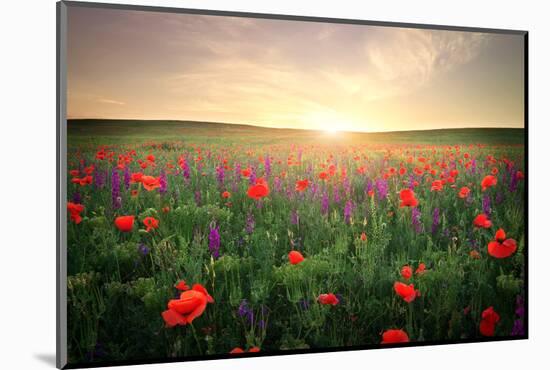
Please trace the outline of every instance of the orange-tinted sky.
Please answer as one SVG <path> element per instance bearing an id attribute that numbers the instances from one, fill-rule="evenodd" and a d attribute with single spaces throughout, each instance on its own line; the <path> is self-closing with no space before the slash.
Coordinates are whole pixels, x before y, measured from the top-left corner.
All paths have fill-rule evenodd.
<path id="1" fill-rule="evenodd" d="M 485 34 L 464 32 L 227 17 L 68 7 L 68 118 L 85 118 L 174 119 L 252 124 L 265 126 L 333 130 L 376 131 L 468 127 L 524 127 L 524 93 L 523 37 L 519 35 Z"/>

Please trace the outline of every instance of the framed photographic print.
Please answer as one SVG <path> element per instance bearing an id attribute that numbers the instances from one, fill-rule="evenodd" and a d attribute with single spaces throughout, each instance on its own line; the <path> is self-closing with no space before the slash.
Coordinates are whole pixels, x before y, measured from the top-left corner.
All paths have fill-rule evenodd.
<path id="1" fill-rule="evenodd" d="M 58 3 L 58 261 L 58 368 L 68 368 L 230 358 L 520 339 L 527 339 L 527 179 L 527 31 L 461 27 L 62 1 Z"/>

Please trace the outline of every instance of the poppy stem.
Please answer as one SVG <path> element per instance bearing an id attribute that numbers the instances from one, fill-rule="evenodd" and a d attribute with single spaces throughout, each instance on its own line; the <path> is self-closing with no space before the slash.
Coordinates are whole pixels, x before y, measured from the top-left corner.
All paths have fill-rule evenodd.
<path id="1" fill-rule="evenodd" d="M 196 331 L 192 323 L 188 324 L 190 325 L 192 330 L 193 336 L 197 344 L 198 349 L 201 356 L 203 355 L 201 345 L 198 337 L 196 333 Z"/>
<path id="2" fill-rule="evenodd" d="M 407 328 L 407 332 L 410 338 L 411 337 L 413 336 L 413 308 L 412 303 L 409 303 L 408 306 Z"/>

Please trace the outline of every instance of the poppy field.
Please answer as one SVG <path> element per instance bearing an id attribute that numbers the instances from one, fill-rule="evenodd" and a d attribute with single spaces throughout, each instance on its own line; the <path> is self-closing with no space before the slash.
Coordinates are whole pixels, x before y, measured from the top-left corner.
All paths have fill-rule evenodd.
<path id="1" fill-rule="evenodd" d="M 446 133 L 398 133 L 380 136 L 268 129 L 229 125 L 173 124 L 160 125 L 137 123 L 120 125 L 69 121 L 67 168 L 67 245 L 68 351 L 70 363 L 179 358 L 214 355 L 245 357 L 254 352 L 270 353 L 294 350 L 393 345 L 397 343 L 443 342 L 526 336 L 525 292 L 525 153 L 522 130 L 451 130 Z"/>

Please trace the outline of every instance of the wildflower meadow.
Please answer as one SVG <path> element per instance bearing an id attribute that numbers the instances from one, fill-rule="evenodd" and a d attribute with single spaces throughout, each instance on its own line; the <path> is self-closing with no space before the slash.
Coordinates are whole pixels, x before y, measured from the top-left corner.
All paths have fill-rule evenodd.
<path id="1" fill-rule="evenodd" d="M 395 345 L 400 343 L 451 342 L 525 336 L 525 190 L 526 171 L 522 129 L 450 130 L 371 135 L 263 128 L 217 124 L 80 121 L 68 121 L 67 196 L 68 350 L 70 363 L 177 358 L 214 355 L 243 356 L 301 350 Z"/>

